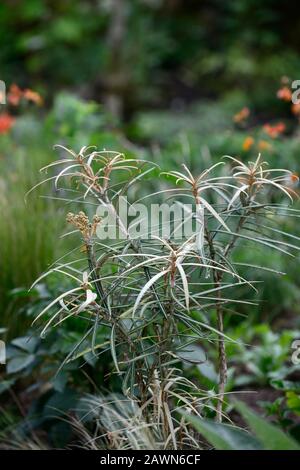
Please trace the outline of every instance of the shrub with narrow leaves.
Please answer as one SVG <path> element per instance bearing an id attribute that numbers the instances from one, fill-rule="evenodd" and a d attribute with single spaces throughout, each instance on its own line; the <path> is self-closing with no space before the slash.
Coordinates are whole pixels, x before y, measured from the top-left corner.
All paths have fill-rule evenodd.
<path id="1" fill-rule="evenodd" d="M 270 169 L 260 156 L 253 162 L 245 163 L 229 157 L 196 175 L 184 164 L 182 170 L 159 173 L 159 169 L 150 162 L 126 157 L 118 152 L 100 151 L 86 146 L 78 153 L 61 147 L 62 158 L 48 165 L 44 170 L 56 170 L 54 175 L 39 183 L 52 182 L 56 190 L 63 191 L 62 199 L 79 208 L 77 212 L 69 212 L 66 219 L 72 230 L 65 235 L 80 237 L 77 259 L 68 260 L 67 256 L 56 263 L 35 282 L 56 272 L 67 278 L 73 286 L 54 300 L 37 316 L 35 322 L 42 322 L 41 336 L 74 316 L 86 322 L 86 333 L 66 358 L 62 365 L 87 353 L 86 342 L 90 344 L 88 351 L 98 357 L 110 348 L 115 373 L 119 375 L 124 396 L 135 402 L 145 421 L 153 427 L 161 445 L 170 448 L 195 447 L 197 444 L 183 417 L 177 412 L 182 409 L 203 417 L 206 409 L 214 410 L 217 421 L 222 421 L 227 373 L 226 342 L 231 340 L 224 330 L 224 315 L 251 301 L 236 294 L 237 290 L 257 289 L 256 284 L 240 274 L 239 269 L 273 270 L 267 266 L 256 266 L 236 262 L 234 254 L 238 243 L 248 244 L 250 250 L 261 248 L 272 250 L 291 256 L 299 248 L 296 243 L 300 239 L 280 229 L 281 221 L 297 214 L 289 205 L 295 194 L 293 188 L 295 177 L 289 170 Z M 150 227 L 143 236 L 132 237 L 130 227 L 124 224 L 118 212 L 119 197 L 127 196 L 126 203 L 129 207 L 134 203 L 140 187 L 147 188 L 147 179 L 152 172 L 162 180 L 162 184 L 157 180 L 157 192 L 142 196 L 138 201 L 175 201 L 193 222 L 196 230 L 187 237 L 179 239 L 172 233 L 166 238 L 157 234 L 157 227 Z M 209 392 L 202 390 L 182 374 L 182 363 L 189 360 L 185 353 L 200 343 L 204 345 L 208 341 L 213 342 L 218 351 L 219 361 L 219 389 Z M 121 235 L 114 240 L 102 240 L 96 235 L 103 222 L 96 209 L 103 206 L 112 217 Z M 195 362 L 201 363 L 206 358 L 200 357 Z"/>

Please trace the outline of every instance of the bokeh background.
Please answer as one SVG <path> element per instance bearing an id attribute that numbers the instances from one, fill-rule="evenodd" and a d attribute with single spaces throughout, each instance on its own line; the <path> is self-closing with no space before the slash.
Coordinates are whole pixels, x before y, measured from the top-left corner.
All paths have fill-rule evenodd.
<path id="1" fill-rule="evenodd" d="M 59 143 L 78 150 L 84 145 L 124 151 L 128 155 L 145 157 L 170 170 L 180 166 L 184 162 L 198 170 L 218 160 L 226 153 L 248 161 L 259 153 L 275 167 L 288 168 L 296 174 L 300 172 L 300 108 L 291 103 L 291 82 L 300 78 L 300 18 L 293 3 L 276 0 L 240 0 L 236 2 L 217 0 L 63 0 L 2 0 L 0 6 L 0 78 L 7 86 L 7 105 L 0 105 L 0 333 L 8 345 L 8 367 L 0 366 L 0 425 L 2 434 L 13 428 L 24 439 L 35 429 L 50 446 L 64 446 L 72 437 L 70 426 L 48 412 L 49 406 L 67 411 L 85 391 L 93 392 L 92 383 L 95 379 L 99 387 L 115 387 L 114 378 L 107 379 L 111 364 L 110 356 L 100 363 L 87 356 L 84 368 L 75 362 L 54 379 L 55 372 L 81 331 L 72 323 L 41 341 L 30 326 L 34 317 L 44 304 L 59 294 L 64 287 L 55 277 L 28 292 L 29 286 L 54 260 L 73 248 L 72 243 L 60 238 L 65 229 L 66 208 L 61 202 L 40 197 L 44 193 L 41 187 L 24 202 L 25 193 L 40 180 L 38 169 L 56 158 L 53 145 Z M 300 337 L 299 308 L 299 263 L 277 254 L 256 251 L 251 253 L 253 264 L 263 262 L 275 269 L 289 273 L 282 279 L 266 272 L 259 296 L 259 306 L 246 309 L 240 319 L 228 319 L 226 329 L 233 336 L 257 347 L 229 350 L 231 369 L 228 391 L 253 386 L 261 394 L 250 402 L 286 427 L 293 425 L 299 434 L 300 397 L 299 371 L 290 361 L 292 340 Z M 207 388 L 213 388 L 217 381 L 214 353 L 207 350 L 209 361 L 187 372 Z M 297 237 L 300 225 L 297 217 L 284 223 Z M 83 373 L 88 374 L 92 381 L 83 380 Z"/>

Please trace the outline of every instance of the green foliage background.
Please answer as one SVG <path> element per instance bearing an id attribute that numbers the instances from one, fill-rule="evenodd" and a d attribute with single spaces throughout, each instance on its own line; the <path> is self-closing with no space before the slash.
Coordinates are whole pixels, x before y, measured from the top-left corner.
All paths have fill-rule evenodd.
<path id="1" fill-rule="evenodd" d="M 300 175 L 299 151 L 300 145 L 299 119 L 291 114 L 289 104 L 280 101 L 275 97 L 283 76 L 293 80 L 300 78 L 300 17 L 295 13 L 295 4 L 276 0 L 240 0 L 236 2 L 217 0 L 90 0 L 82 1 L 2 0 L 0 6 L 0 77 L 9 88 L 13 83 L 39 92 L 45 101 L 42 108 L 30 105 L 14 109 L 1 105 L 0 113 L 11 112 L 17 120 L 9 132 L 0 134 L 0 336 L 9 343 L 7 370 L 0 366 L 0 404 L 2 411 L 0 426 L 4 437 L 13 427 L 16 441 L 25 443 L 34 428 L 48 433 L 49 446 L 63 446 L 72 440 L 72 428 L 51 415 L 49 406 L 59 407 L 65 412 L 76 406 L 84 392 L 96 393 L 94 382 L 102 390 L 120 391 L 116 377 L 109 374 L 114 364 L 109 353 L 97 360 L 89 354 L 84 355 L 55 376 L 57 369 L 84 331 L 83 324 L 72 319 L 58 334 L 54 332 L 44 340 L 30 338 L 38 333 L 29 326 L 38 312 L 65 288 L 55 277 L 28 293 L 29 286 L 56 259 L 75 248 L 74 242 L 58 238 L 66 231 L 65 214 L 70 209 L 61 202 L 39 197 L 44 194 L 41 189 L 24 201 L 25 193 L 40 180 L 38 170 L 55 158 L 52 148 L 57 142 L 78 150 L 87 143 L 102 148 L 124 151 L 128 156 L 148 158 L 166 170 L 179 169 L 184 162 L 197 172 L 219 160 L 224 154 L 235 155 L 246 161 L 257 157 L 259 141 L 266 141 L 271 147 L 263 151 L 263 157 L 274 167 L 287 168 Z M 225 327 L 230 337 L 245 342 L 245 347 L 228 346 L 230 373 L 226 391 L 245 391 L 245 387 L 257 390 L 262 398 L 259 410 L 299 440 L 300 432 L 299 368 L 290 364 L 291 342 L 300 337 L 299 306 L 299 262 L 263 250 L 254 252 L 241 245 L 238 250 L 239 260 L 268 266 L 288 274 L 282 279 L 265 273 L 257 307 L 244 307 L 238 316 L 227 316 Z M 215 350 L 206 344 L 201 351 L 207 358 L 205 364 L 185 367 L 184 374 L 208 390 L 217 387 Z M 286 132 L 272 140 L 263 130 L 263 124 L 285 122 Z M 235 125 L 232 117 L 247 105 L 251 113 L 246 125 Z M 299 236 L 299 219 L 294 217 L 283 228 Z M 248 150 L 242 146 L 249 135 L 256 143 Z M 157 181 L 149 179 L 148 186 L 153 189 Z"/>

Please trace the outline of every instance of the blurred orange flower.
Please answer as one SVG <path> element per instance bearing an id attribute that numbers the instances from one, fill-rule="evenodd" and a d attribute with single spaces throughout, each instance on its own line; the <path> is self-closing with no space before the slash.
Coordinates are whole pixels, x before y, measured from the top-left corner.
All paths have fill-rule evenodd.
<path id="1" fill-rule="evenodd" d="M 244 151 L 249 151 L 252 146 L 253 146 L 254 142 L 254 141 L 253 137 L 249 136 L 247 136 L 244 141 L 242 147 Z"/>
<path id="2" fill-rule="evenodd" d="M 294 182 L 294 184 L 299 182 L 299 177 L 295 172 L 293 175 L 292 173 L 290 177 L 292 182 L 293 184 Z"/>
<path id="3" fill-rule="evenodd" d="M 18 106 L 22 98 L 23 99 L 33 102 L 39 106 L 43 104 L 43 100 L 40 94 L 30 89 L 28 89 L 22 90 L 18 85 L 14 84 L 12 84 L 9 90 L 8 95 L 8 103 L 14 106 Z"/>
<path id="4" fill-rule="evenodd" d="M 43 100 L 40 94 L 30 89 L 25 89 L 23 93 L 23 95 L 25 99 L 34 103 L 40 106 L 43 104 Z"/>
<path id="5" fill-rule="evenodd" d="M 289 189 L 297 187 L 299 182 L 299 177 L 297 173 L 290 173 L 292 174 L 287 174 L 284 181 L 286 189 L 290 192 Z"/>
<path id="6" fill-rule="evenodd" d="M 287 102 L 291 101 L 292 97 L 292 93 L 289 87 L 285 86 L 284 86 L 278 90 L 277 93 L 277 97 L 282 100 Z"/>
<path id="7" fill-rule="evenodd" d="M 282 122 L 277 123 L 279 124 L 273 125 L 273 126 L 267 123 L 263 127 L 264 132 L 270 136 L 271 138 L 275 138 L 277 137 L 285 131 L 286 127 L 284 123 Z"/>
<path id="8" fill-rule="evenodd" d="M 23 93 L 19 86 L 15 84 L 12 84 L 10 87 L 7 98 L 10 105 L 17 106 L 19 103 L 23 95 Z"/>
<path id="9" fill-rule="evenodd" d="M 9 114 L 7 113 L 3 113 L 1 114 L 0 115 L 0 134 L 7 134 L 13 125 L 15 121 L 15 118 Z"/>
<path id="10" fill-rule="evenodd" d="M 269 151 L 272 150 L 272 145 L 268 142 L 265 140 L 260 140 L 258 143 L 258 149 L 262 151 L 265 150 Z"/>
<path id="11" fill-rule="evenodd" d="M 291 110 L 293 114 L 298 115 L 300 115 L 300 103 L 296 104 L 294 104 L 291 106 Z"/>
<path id="12" fill-rule="evenodd" d="M 239 112 L 234 115 L 233 120 L 234 122 L 238 123 L 242 122 L 248 118 L 250 114 L 250 111 L 248 107 L 243 107 Z"/>

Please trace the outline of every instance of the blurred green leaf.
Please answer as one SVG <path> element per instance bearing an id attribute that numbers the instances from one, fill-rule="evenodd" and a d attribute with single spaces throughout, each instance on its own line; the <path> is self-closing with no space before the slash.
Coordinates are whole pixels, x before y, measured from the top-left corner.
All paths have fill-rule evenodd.
<path id="1" fill-rule="evenodd" d="M 32 354 L 21 354 L 15 357 L 14 357 L 8 361 L 7 368 L 7 373 L 10 374 L 16 373 L 21 371 L 25 369 L 34 362 L 35 358 L 36 357 Z"/>
<path id="2" fill-rule="evenodd" d="M 275 426 L 271 424 L 265 419 L 259 416 L 255 413 L 242 402 L 235 402 L 236 407 L 252 430 L 263 445 L 265 450 L 300 450 L 300 447 L 294 439 L 283 432 L 280 428 Z"/>
<path id="3" fill-rule="evenodd" d="M 217 423 L 212 421 L 208 421 L 198 417 L 187 414 L 182 412 L 181 414 L 194 426 L 196 430 L 218 450 L 256 450 L 261 449 L 259 442 L 255 438 L 245 431 L 230 425 Z"/>

